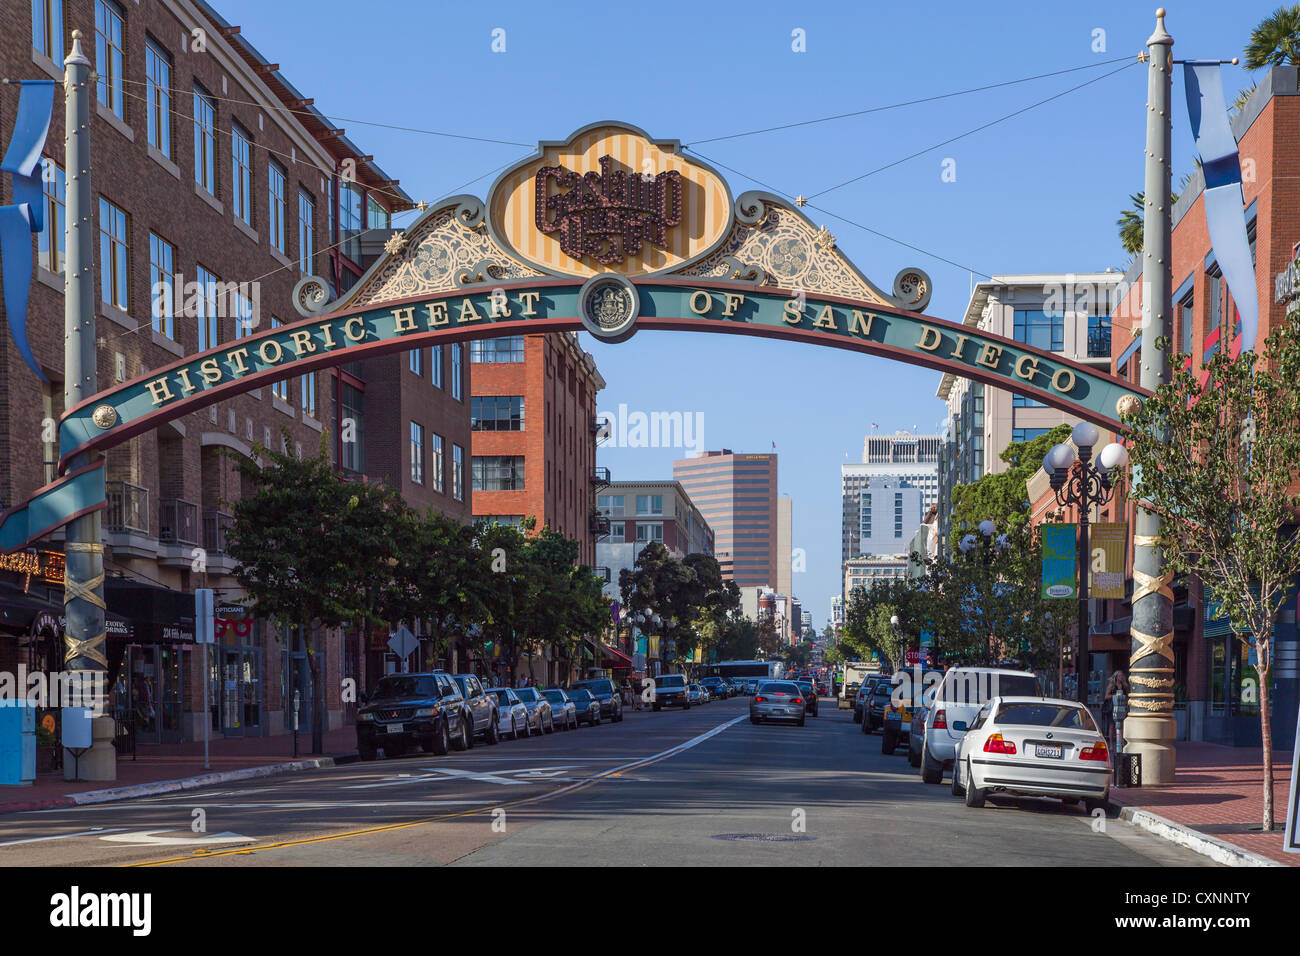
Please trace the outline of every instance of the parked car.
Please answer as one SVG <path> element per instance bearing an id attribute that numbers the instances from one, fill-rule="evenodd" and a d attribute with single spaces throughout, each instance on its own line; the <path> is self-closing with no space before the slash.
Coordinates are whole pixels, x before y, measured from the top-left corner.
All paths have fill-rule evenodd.
<path id="1" fill-rule="evenodd" d="M 522 732 L 525 736 L 530 735 L 530 725 L 527 708 L 518 697 L 514 689 L 506 687 L 490 687 L 486 689 L 487 694 L 495 698 L 497 706 L 498 735 L 503 737 L 507 735 L 513 740 L 518 738 Z"/>
<path id="2" fill-rule="evenodd" d="M 544 690 L 541 692 L 551 707 L 552 721 L 562 729 L 577 729 L 578 725 L 576 706 L 566 691 L 557 688 Z"/>
<path id="3" fill-rule="evenodd" d="M 788 681 L 767 680 L 760 683 L 750 702 L 749 713 L 751 724 L 757 725 L 766 720 L 792 721 L 804 727 L 806 714 L 804 695 L 797 685 Z"/>
<path id="4" fill-rule="evenodd" d="M 601 724 L 601 708 L 598 699 L 587 689 L 575 688 L 566 692 L 574 704 L 577 720 L 595 726 Z"/>
<path id="5" fill-rule="evenodd" d="M 707 693 L 698 683 L 689 683 L 687 686 L 687 693 L 690 703 L 696 705 L 703 705 L 707 700 Z"/>
<path id="6" fill-rule="evenodd" d="M 921 739 L 909 742 L 909 757 L 915 751 L 913 766 L 919 767 L 922 780 L 931 784 L 941 783 L 943 775 L 954 766 L 956 748 L 965 732 L 955 729 L 955 722 L 970 724 L 984 703 L 994 696 L 1039 696 L 1041 692 L 1036 676 L 1029 671 L 992 667 L 958 667 L 947 670 L 918 720 L 924 720 Z"/>
<path id="7" fill-rule="evenodd" d="M 399 757 L 417 745 L 427 752 L 446 754 L 449 749 L 466 750 L 472 745 L 471 717 L 458 687 L 448 674 L 441 672 L 387 675 L 379 680 L 370 694 L 364 696 L 357 715 L 356 734 L 359 757 L 364 761 L 374 760 L 380 749 L 386 757 Z"/>
<path id="8" fill-rule="evenodd" d="M 497 729 L 497 708 L 495 698 L 487 694 L 478 678 L 472 674 L 458 674 L 452 676 L 466 702 L 467 707 L 472 718 L 471 729 L 471 736 L 481 736 L 489 744 L 497 744 L 500 738 Z"/>
<path id="9" fill-rule="evenodd" d="M 990 792 L 1061 798 L 1069 806 L 1082 801 L 1088 813 L 1108 807 L 1111 772 L 1110 757 L 1106 742 L 1086 708 L 1075 701 L 1037 697 L 997 697 L 982 706 L 967 729 L 963 720 L 956 721 L 966 733 L 957 745 L 951 793 L 964 796 L 967 807 L 982 807 Z"/>
<path id="10" fill-rule="evenodd" d="M 818 696 L 812 682 L 804 680 L 799 680 L 794 682 L 799 689 L 803 692 L 807 714 L 811 716 L 818 716 L 819 712 L 819 703 Z"/>
<path id="11" fill-rule="evenodd" d="M 516 688 L 516 694 L 525 705 L 528 710 L 531 732 L 538 733 L 551 733 L 554 729 L 554 721 L 550 703 L 536 687 Z"/>
<path id="12" fill-rule="evenodd" d="M 747 696 L 749 692 L 749 683 L 747 679 L 743 677 L 734 677 L 730 679 L 730 683 L 735 687 L 737 696 Z"/>
<path id="13" fill-rule="evenodd" d="M 601 711 L 602 717 L 608 718 L 615 722 L 619 722 L 623 719 L 621 691 L 611 678 L 600 678 L 576 682 L 572 685 L 572 689 L 585 689 L 591 692 L 601 704 Z"/>
<path id="14" fill-rule="evenodd" d="M 762 679 L 758 678 L 746 678 L 746 688 L 745 692 L 748 697 L 756 694 L 757 686 Z"/>
<path id="15" fill-rule="evenodd" d="M 882 753 L 889 755 L 895 752 L 899 744 L 905 744 L 909 741 L 914 710 L 923 700 L 924 684 L 911 679 L 910 673 L 903 672 L 895 674 L 889 685 L 890 696 L 882 714 Z"/>
<path id="16" fill-rule="evenodd" d="M 700 681 L 700 685 L 708 691 L 712 697 L 724 700 L 735 695 L 735 689 L 720 677 L 705 677 Z"/>
<path id="17" fill-rule="evenodd" d="M 864 717 L 862 725 L 864 734 L 870 734 L 883 725 L 885 709 L 889 706 L 893 688 L 892 678 L 888 676 L 883 676 L 873 685 L 872 696 L 864 706 Z"/>
<path id="18" fill-rule="evenodd" d="M 859 724 L 863 723 L 875 686 L 884 678 L 878 675 L 872 675 L 865 679 L 854 699 L 853 714 L 853 722 Z"/>
<path id="19" fill-rule="evenodd" d="M 662 707 L 679 705 L 688 710 L 691 705 L 686 680 L 683 674 L 661 674 L 654 677 L 655 689 L 652 704 L 652 710 L 658 712 Z"/>

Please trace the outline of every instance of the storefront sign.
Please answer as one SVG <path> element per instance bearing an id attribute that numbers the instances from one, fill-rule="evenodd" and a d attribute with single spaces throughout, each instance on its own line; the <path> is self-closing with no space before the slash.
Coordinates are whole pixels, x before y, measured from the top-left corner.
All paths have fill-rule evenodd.
<path id="1" fill-rule="evenodd" d="M 1125 598 L 1127 538 L 1127 522 L 1122 522 L 1092 524 L 1090 534 L 1090 593 L 1092 597 L 1121 599 Z"/>
<path id="2" fill-rule="evenodd" d="M 30 587 L 30 581 L 33 576 L 38 577 L 47 584 L 59 585 L 63 583 L 65 564 L 64 554 L 58 552 L 30 550 L 5 554 L 0 553 L 0 571 L 7 571 L 24 576 L 24 592 Z"/>
<path id="3" fill-rule="evenodd" d="M 1042 598 L 1077 598 L 1076 549 L 1076 525 L 1072 523 L 1041 524 L 1040 530 L 1042 547 Z"/>

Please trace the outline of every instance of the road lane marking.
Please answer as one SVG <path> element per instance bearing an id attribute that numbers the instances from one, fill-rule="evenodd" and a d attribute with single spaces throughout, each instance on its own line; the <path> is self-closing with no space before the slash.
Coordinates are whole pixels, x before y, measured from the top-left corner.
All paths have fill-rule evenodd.
<path id="1" fill-rule="evenodd" d="M 122 831 L 127 828 L 115 828 L 109 829 L 98 828 L 90 830 L 51 836 L 30 838 L 0 843 L 0 847 L 72 838 L 84 836 L 95 836 Z"/>
<path id="2" fill-rule="evenodd" d="M 568 770 L 577 769 L 571 766 L 554 767 L 522 768 L 511 770 L 467 770 L 445 767 L 432 767 L 428 773 L 418 774 L 398 774 L 375 783 L 346 785 L 340 789 L 372 789 L 413 783 L 434 782 L 450 779 L 458 779 L 512 786 L 525 785 L 533 780 L 555 777 Z M 522 779 L 515 779 L 508 775 L 519 775 Z"/>
<path id="3" fill-rule="evenodd" d="M 403 823 L 384 825 L 290 841 L 283 841 L 237 849 L 219 850 L 204 854 L 201 858 L 205 860 L 237 854 L 243 854 L 310 845 L 349 838 L 402 830 L 482 814 L 483 809 L 471 809 Z M 687 741 L 653 755 L 635 760 L 533 798 L 496 805 L 503 809 L 528 806 L 582 789 L 600 780 L 624 771 L 672 757 L 713 737 L 745 719 L 748 715 L 741 715 Z M 127 867 L 143 867 L 162 866 L 183 862 L 194 862 L 194 855 L 123 864 Z"/>
<path id="4" fill-rule="evenodd" d="M 102 841 L 122 843 L 134 846 L 166 846 L 173 845 L 196 846 L 235 843 L 257 843 L 256 838 L 247 837 L 228 831 L 209 836 L 197 837 L 173 836 L 162 836 L 156 835 L 177 832 L 169 829 L 155 829 L 144 831 L 121 833 L 101 837 Z"/>

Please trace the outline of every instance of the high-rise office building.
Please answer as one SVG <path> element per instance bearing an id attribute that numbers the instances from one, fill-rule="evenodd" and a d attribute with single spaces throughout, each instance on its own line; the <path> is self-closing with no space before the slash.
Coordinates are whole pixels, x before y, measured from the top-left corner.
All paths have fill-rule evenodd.
<path id="1" fill-rule="evenodd" d="M 674 461 L 674 479 L 679 481 L 715 533 L 714 548 L 725 580 L 735 581 L 739 586 L 775 587 L 778 581 L 778 514 L 777 481 L 778 458 L 776 454 L 735 454 L 729 449 L 704 452 L 700 457 Z"/>
<path id="2" fill-rule="evenodd" d="M 938 465 L 942 438 L 938 435 L 915 435 L 901 430 L 893 435 L 868 435 L 864 441 L 863 462 L 841 465 L 842 495 L 842 562 L 863 554 L 891 554 L 902 553 L 929 507 L 938 500 L 939 486 Z M 868 540 L 862 538 L 866 526 Z"/>

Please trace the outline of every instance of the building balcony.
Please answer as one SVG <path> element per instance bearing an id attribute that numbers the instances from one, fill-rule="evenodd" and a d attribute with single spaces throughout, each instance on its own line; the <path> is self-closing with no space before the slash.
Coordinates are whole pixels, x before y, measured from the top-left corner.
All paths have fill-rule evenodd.
<path id="1" fill-rule="evenodd" d="M 159 500 L 159 541 L 198 546 L 200 529 L 198 504 L 178 498 L 168 498 Z"/>
<path id="2" fill-rule="evenodd" d="M 133 532 L 146 535 L 150 534 L 149 515 L 149 492 L 146 488 L 122 481 L 111 481 L 106 483 L 107 507 L 104 518 L 104 529 L 109 532 Z"/>
<path id="3" fill-rule="evenodd" d="M 611 483 L 611 475 L 610 470 L 606 467 L 596 467 L 591 474 L 591 484 L 598 489 L 608 487 Z"/>
<path id="4" fill-rule="evenodd" d="M 610 568 L 605 566 L 592 567 L 592 571 L 596 577 L 600 578 L 607 584 L 612 582 L 612 573 Z"/>
<path id="5" fill-rule="evenodd" d="M 608 516 L 597 513 L 593 513 L 590 517 L 589 522 L 589 529 L 592 534 L 597 537 L 604 537 L 609 535 L 610 531 L 610 520 Z"/>
<path id="6" fill-rule="evenodd" d="M 203 546 L 209 554 L 226 554 L 226 538 L 227 532 L 234 522 L 233 516 L 227 513 L 211 510 L 203 512 Z"/>

